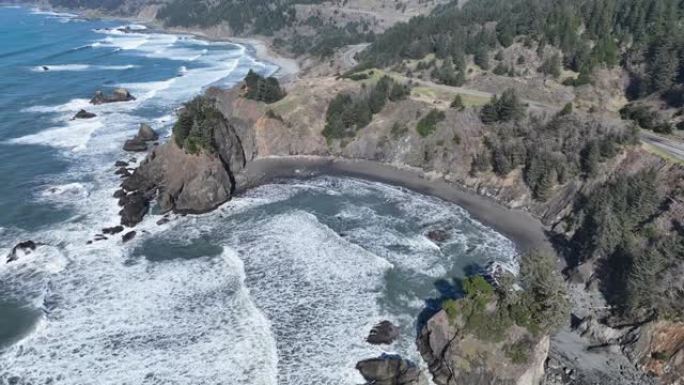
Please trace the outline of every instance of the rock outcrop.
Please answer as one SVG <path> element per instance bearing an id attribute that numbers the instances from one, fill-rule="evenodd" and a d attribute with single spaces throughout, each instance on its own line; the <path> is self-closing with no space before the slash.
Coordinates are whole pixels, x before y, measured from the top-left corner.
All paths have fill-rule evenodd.
<path id="1" fill-rule="evenodd" d="M 103 91 L 98 90 L 90 101 L 90 103 L 94 105 L 98 105 L 108 103 L 123 102 L 135 100 L 135 96 L 134 98 L 127 89 L 123 88 L 117 88 L 110 95 L 106 95 Z"/>
<path id="2" fill-rule="evenodd" d="M 96 114 L 89 112 L 83 109 L 81 109 L 76 113 L 72 119 L 72 120 L 81 119 L 90 119 L 96 117 Z"/>
<path id="3" fill-rule="evenodd" d="M 138 132 L 132 139 L 126 140 L 123 147 L 124 151 L 135 152 L 144 152 L 148 150 L 147 142 L 154 141 L 159 138 L 158 133 L 148 125 L 144 123 L 141 123 Z"/>
<path id="4" fill-rule="evenodd" d="M 356 368 L 367 382 L 367 384 L 378 385 L 421 385 L 425 383 L 422 379 L 420 369 L 414 364 L 396 355 L 387 355 L 385 354 L 377 358 L 362 360 L 357 363 Z"/>
<path id="5" fill-rule="evenodd" d="M 21 242 L 14 246 L 8 255 L 7 254 L 6 263 L 10 263 L 19 260 L 20 256 L 29 254 L 35 250 L 38 245 L 37 243 L 31 240 Z"/>
<path id="6" fill-rule="evenodd" d="M 200 213 L 209 211 L 230 199 L 235 187 L 234 174 L 243 169 L 246 162 L 240 139 L 227 119 L 220 117 L 211 128 L 211 148 L 203 148 L 195 153 L 190 153 L 178 145 L 173 139 L 154 149 L 129 178 L 125 178 L 122 186 L 128 197 L 122 199 L 122 224 L 132 226 L 139 222 L 146 211 L 141 202 L 147 202 L 156 197 L 161 212 Z M 148 137 L 144 130 L 142 126 L 139 136 Z M 132 201 L 128 198 L 133 193 L 136 198 Z"/>
<path id="7" fill-rule="evenodd" d="M 504 340 L 499 342 L 484 341 L 464 332 L 457 321 L 450 320 L 446 312 L 442 310 L 430 318 L 422 330 L 417 342 L 421 354 L 427 364 L 436 384 L 441 385 L 538 385 L 544 376 L 544 365 L 548 354 L 550 339 L 546 337 L 535 339 L 524 329 L 514 326 L 507 332 Z M 529 348 L 524 350 L 524 359 L 514 358 L 507 351 L 508 347 L 517 345 L 526 339 L 530 339 Z"/>
<path id="8" fill-rule="evenodd" d="M 158 134 L 152 127 L 145 123 L 141 123 L 137 134 L 135 138 L 136 139 L 143 141 L 153 141 L 158 140 L 159 136 Z"/>
<path id="9" fill-rule="evenodd" d="M 372 328 L 366 341 L 371 344 L 391 344 L 399 337 L 400 333 L 399 327 L 393 324 L 389 321 L 385 320 L 376 325 Z"/>
<path id="10" fill-rule="evenodd" d="M 623 350 L 627 356 L 633 362 L 643 371 L 659 378 L 662 384 L 673 385 L 684 385 L 684 324 L 666 321 L 652 321 L 641 326 L 623 338 Z"/>

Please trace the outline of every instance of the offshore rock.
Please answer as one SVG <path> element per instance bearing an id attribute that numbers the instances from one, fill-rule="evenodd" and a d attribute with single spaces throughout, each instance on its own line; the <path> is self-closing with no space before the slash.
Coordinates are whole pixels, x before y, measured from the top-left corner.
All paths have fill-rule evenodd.
<path id="1" fill-rule="evenodd" d="M 111 95 L 107 95 L 102 92 L 98 90 L 90 101 L 90 103 L 94 105 L 98 105 L 108 103 L 123 102 L 135 100 L 135 96 L 134 98 L 127 89 L 123 88 L 118 88 L 113 91 Z"/>
<path id="2" fill-rule="evenodd" d="M 367 384 L 380 385 L 422 385 L 424 382 L 419 369 L 415 364 L 396 355 L 383 355 L 377 358 L 362 360 L 357 363 L 356 368 L 367 382 Z"/>
<path id="3" fill-rule="evenodd" d="M 389 321 L 385 320 L 374 326 L 371 330 L 369 335 L 366 340 L 369 344 L 391 344 L 399 337 L 400 333 L 399 327 L 393 324 Z"/>

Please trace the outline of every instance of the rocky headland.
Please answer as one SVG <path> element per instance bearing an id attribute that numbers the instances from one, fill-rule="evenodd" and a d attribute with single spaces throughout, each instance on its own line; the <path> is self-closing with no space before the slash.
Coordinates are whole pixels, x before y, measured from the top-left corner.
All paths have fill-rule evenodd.
<path id="1" fill-rule="evenodd" d="M 492 129 L 481 122 L 476 110 L 445 110 L 446 118 L 428 138 L 410 129 L 420 118 L 426 107 L 425 102 L 411 98 L 390 103 L 364 128 L 351 138 L 331 140 L 324 135 L 327 104 L 340 92 L 359 92 L 361 83 L 349 80 L 328 78 L 304 79 L 289 85 L 285 99 L 269 104 L 245 98 L 239 86 L 231 90 L 209 89 L 200 102 L 219 112 L 205 136 L 207 146 L 196 148 L 172 139 L 154 149 L 147 158 L 123 183 L 122 224 L 131 226 L 140 221 L 154 199 L 162 212 L 199 213 L 209 211 L 229 200 L 235 193 L 278 176 L 305 176 L 326 172 L 371 177 L 449 198 L 470 210 L 482 221 L 518 241 L 525 249 L 550 248 L 547 236 L 551 235 L 555 248 L 563 254 L 563 239 L 570 240 L 579 230 L 567 220 L 577 213 L 577 197 L 589 194 L 615 175 L 634 175 L 645 170 L 657 169 L 658 186 L 665 194 L 682 181 L 683 169 L 633 145 L 627 145 L 614 157 L 601 164 L 603 179 L 572 179 L 554 187 L 544 201 L 537 199 L 525 181 L 523 172 L 514 170 L 504 178 L 492 173 L 473 173 L 473 161 L 484 148 L 484 139 L 492 135 Z M 577 378 L 592 379 L 600 378 L 599 374 L 581 374 L 582 368 L 564 360 L 556 376 L 543 375 L 549 353 L 561 360 L 580 351 L 593 343 L 588 336 L 582 338 L 585 347 L 559 345 L 547 336 L 535 338 L 528 351 L 535 353 L 524 363 L 506 364 L 498 344 L 474 344 L 477 338 L 461 336 L 457 323 L 446 321 L 444 312 L 438 312 L 426 325 L 417 341 L 437 384 L 452 384 L 450 378 L 466 379 L 475 383 L 508 383 L 533 384 L 542 379 L 548 383 L 580 383 Z M 625 352 L 634 366 L 659 376 L 665 384 L 678 384 L 671 375 L 682 368 L 680 357 L 683 345 L 673 344 L 666 347 L 646 343 L 633 332 L 630 338 L 611 340 L 617 353 Z M 565 263 L 577 316 L 605 318 L 609 312 L 582 311 L 586 302 L 599 298 L 600 273 L 584 264 L 573 265 L 569 258 Z M 584 126 L 588 135 L 625 132 L 618 121 L 604 120 L 597 125 L 594 117 L 580 113 L 561 118 L 561 126 Z M 682 201 L 674 200 L 656 215 L 656 222 L 669 227 L 684 209 Z M 181 114 L 179 119 L 196 125 L 207 118 Z M 684 327 L 675 322 L 664 330 L 675 337 Z M 618 376 L 626 369 L 607 365 L 603 370 Z M 470 362 L 473 349 L 481 349 L 476 362 Z M 633 373 L 634 384 L 649 380 Z M 397 131 L 395 122 L 402 122 L 409 129 Z M 635 333 L 650 333 L 646 323 Z M 526 333 L 510 333 L 520 339 Z M 457 336 L 458 344 L 446 343 Z M 472 369 L 463 368 L 467 361 Z M 658 355 L 657 348 L 667 352 Z"/>

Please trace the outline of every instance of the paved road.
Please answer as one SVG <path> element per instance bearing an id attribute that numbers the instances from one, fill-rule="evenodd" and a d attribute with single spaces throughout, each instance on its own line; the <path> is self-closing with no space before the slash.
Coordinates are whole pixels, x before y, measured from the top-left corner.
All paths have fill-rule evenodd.
<path id="1" fill-rule="evenodd" d="M 664 151 L 680 160 L 684 161 L 684 142 L 673 138 L 665 137 L 659 135 L 655 133 L 648 131 L 642 130 L 640 134 L 641 141 L 645 143 L 649 144 L 659 149 Z"/>
<path id="2" fill-rule="evenodd" d="M 363 44 L 350 45 L 346 47 L 342 54 L 342 62 L 345 69 L 350 69 L 356 66 L 358 62 L 355 57 L 355 56 L 371 44 L 369 43 L 361 43 Z"/>

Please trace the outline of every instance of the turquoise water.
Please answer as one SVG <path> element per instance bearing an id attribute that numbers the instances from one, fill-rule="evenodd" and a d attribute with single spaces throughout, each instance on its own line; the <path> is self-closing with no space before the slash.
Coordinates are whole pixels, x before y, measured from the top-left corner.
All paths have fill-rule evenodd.
<path id="1" fill-rule="evenodd" d="M 255 60 L 244 47 L 226 43 L 210 43 L 187 36 L 163 34 L 133 26 L 133 34 L 115 30 L 122 22 L 85 20 L 72 15 L 40 12 L 25 8 L 0 8 L 0 164 L 0 377 L 0 383 L 111 384 L 354 384 L 362 382 L 354 367 L 358 360 L 380 354 L 384 349 L 363 342 L 372 324 L 386 318 L 402 326 L 403 340 L 385 349 L 420 361 L 413 345 L 417 317 L 450 279 L 491 261 L 512 262 L 515 254 L 513 243 L 477 222 L 458 206 L 398 188 L 368 181 L 334 177 L 280 181 L 251 190 L 211 213 L 198 216 L 171 216 L 168 224 L 158 225 L 159 215 L 149 215 L 136 229 L 138 236 L 124 245 L 119 236 L 87 245 L 102 228 L 118 224 L 118 206 L 111 196 L 120 183 L 112 163 L 131 158 L 120 146 L 145 121 L 167 137 L 176 107 L 210 85 L 232 86 L 251 68 L 268 75 L 277 68 Z M 92 107 L 87 101 L 95 90 L 126 86 L 138 100 Z M 42 243 L 36 251 L 8 265 L 3 257 L 17 241 L 29 239 Z M 436 228 L 450 235 L 444 243 L 436 244 L 425 235 Z M 98 114 L 92 120 L 69 120 L 81 107 Z"/>

